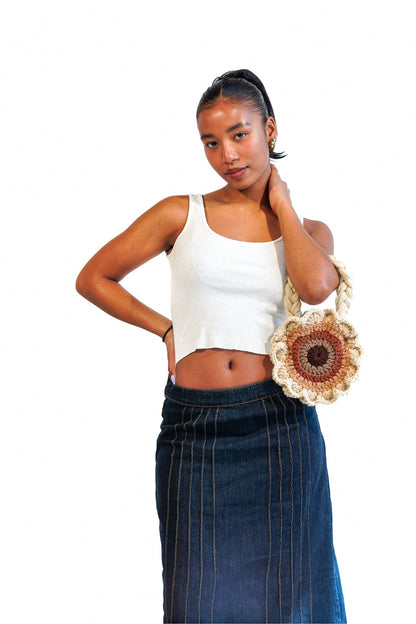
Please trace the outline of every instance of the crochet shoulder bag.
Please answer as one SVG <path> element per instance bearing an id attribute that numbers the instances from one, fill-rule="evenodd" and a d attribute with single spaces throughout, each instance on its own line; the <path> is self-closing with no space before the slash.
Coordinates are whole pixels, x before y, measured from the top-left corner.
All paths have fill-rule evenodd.
<path id="1" fill-rule="evenodd" d="M 345 318 L 351 303 L 352 291 L 351 280 L 345 269 L 344 265 L 333 257 L 329 256 L 339 275 L 340 279 L 335 302 L 335 310 L 331 309 L 318 310 L 312 309 L 301 314 L 301 301 L 289 277 L 286 284 L 284 302 L 288 316 L 282 325 L 277 328 L 273 336 L 270 355 L 273 365 L 273 379 L 281 386 L 288 397 L 297 398 L 308 405 L 329 404 L 348 391 L 353 380 L 357 377 L 362 353 L 362 349 L 358 342 L 357 332 L 349 321 Z"/>

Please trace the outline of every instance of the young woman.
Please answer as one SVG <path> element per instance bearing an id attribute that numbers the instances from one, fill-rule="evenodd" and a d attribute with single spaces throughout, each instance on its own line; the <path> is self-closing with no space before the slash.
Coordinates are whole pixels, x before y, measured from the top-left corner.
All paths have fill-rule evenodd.
<path id="1" fill-rule="evenodd" d="M 346 622 L 345 611 L 332 537 L 331 507 L 324 444 L 315 409 L 285 396 L 273 379 L 269 352 L 272 335 L 285 318 L 283 299 L 285 279 L 288 273 L 302 300 L 313 305 L 322 302 L 338 286 L 338 275 L 327 255 L 333 253 L 332 233 L 324 223 L 298 217 L 291 202 L 289 190 L 270 161 L 283 155 L 273 151 L 277 135 L 275 116 L 263 83 L 248 70 L 230 71 L 214 81 L 201 98 L 197 111 L 198 130 L 208 161 L 226 184 L 210 194 L 168 197 L 140 216 L 129 228 L 101 249 L 85 266 L 77 279 L 77 291 L 111 315 L 161 336 L 166 345 L 169 372 L 156 458 L 157 500 L 162 546 L 165 622 Z M 168 255 L 172 273 L 172 321 L 138 301 L 119 284 L 124 276 L 163 251 Z"/>

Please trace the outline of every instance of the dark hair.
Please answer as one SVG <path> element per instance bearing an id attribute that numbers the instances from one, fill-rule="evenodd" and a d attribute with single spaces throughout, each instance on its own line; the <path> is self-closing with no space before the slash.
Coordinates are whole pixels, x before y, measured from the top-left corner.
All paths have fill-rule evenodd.
<path id="1" fill-rule="evenodd" d="M 203 94 L 197 108 L 197 118 L 203 109 L 210 107 L 220 97 L 227 98 L 233 100 L 245 100 L 250 102 L 251 106 L 261 114 L 264 124 L 269 116 L 275 119 L 275 115 L 269 97 L 263 84 L 257 76 L 249 70 L 244 69 L 228 71 L 214 80 L 212 84 Z M 269 157 L 275 159 L 282 158 L 287 155 L 283 152 L 275 152 L 269 147 Z"/>

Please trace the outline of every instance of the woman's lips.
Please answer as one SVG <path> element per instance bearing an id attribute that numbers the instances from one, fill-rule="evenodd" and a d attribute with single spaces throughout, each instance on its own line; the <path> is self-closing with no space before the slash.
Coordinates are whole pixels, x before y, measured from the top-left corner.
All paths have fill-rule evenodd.
<path id="1" fill-rule="evenodd" d="M 244 173 L 246 171 L 247 167 L 241 167 L 239 168 L 235 168 L 227 170 L 226 175 L 234 179 L 237 178 L 241 177 Z"/>

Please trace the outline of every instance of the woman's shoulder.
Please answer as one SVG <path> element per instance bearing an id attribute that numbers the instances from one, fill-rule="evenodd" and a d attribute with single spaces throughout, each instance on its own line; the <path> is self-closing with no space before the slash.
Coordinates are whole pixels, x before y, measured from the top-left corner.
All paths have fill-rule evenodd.
<path id="1" fill-rule="evenodd" d="M 189 195 L 172 195 L 164 198 L 154 205 L 151 210 L 160 212 L 167 211 L 183 211 L 188 209 L 189 199 Z"/>
<path id="2" fill-rule="evenodd" d="M 176 195 L 172 196 L 169 196 L 162 199 L 149 209 L 146 214 L 157 224 L 161 225 L 164 224 L 178 225 L 182 222 L 185 222 L 187 217 L 189 202 L 189 195 Z"/>
<path id="3" fill-rule="evenodd" d="M 154 229 L 164 233 L 169 243 L 168 248 L 172 247 L 177 238 L 185 226 L 187 221 L 190 195 L 175 195 L 166 197 L 149 209 L 148 216 L 153 224 Z"/>

